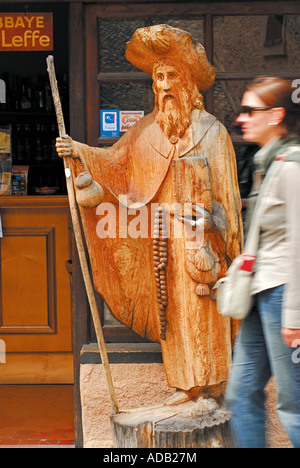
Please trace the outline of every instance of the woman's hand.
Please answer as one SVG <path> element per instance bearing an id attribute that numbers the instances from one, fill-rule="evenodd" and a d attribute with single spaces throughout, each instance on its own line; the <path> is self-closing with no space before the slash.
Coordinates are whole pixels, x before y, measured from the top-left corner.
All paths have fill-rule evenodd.
<path id="1" fill-rule="evenodd" d="M 67 135 L 64 135 L 61 139 L 59 136 L 56 140 L 56 149 L 59 156 L 60 157 L 70 157 L 74 158 L 78 157 L 77 153 L 76 148 L 72 139 L 72 138 Z"/>
<path id="2" fill-rule="evenodd" d="M 300 346 L 300 329 L 296 329 L 282 328 L 281 332 L 282 334 L 283 340 L 286 345 L 293 348 L 297 348 L 297 346 Z"/>

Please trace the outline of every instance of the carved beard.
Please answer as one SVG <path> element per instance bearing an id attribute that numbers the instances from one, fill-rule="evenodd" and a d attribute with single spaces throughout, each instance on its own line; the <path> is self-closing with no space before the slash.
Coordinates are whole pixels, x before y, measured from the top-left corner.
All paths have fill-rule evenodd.
<path id="1" fill-rule="evenodd" d="M 191 94 L 188 89 L 183 89 L 178 93 L 174 93 L 165 94 L 162 96 L 157 95 L 158 113 L 155 120 L 160 126 L 162 130 L 169 140 L 171 136 L 176 135 L 181 138 L 190 124 L 190 115 L 193 107 L 192 103 Z"/>

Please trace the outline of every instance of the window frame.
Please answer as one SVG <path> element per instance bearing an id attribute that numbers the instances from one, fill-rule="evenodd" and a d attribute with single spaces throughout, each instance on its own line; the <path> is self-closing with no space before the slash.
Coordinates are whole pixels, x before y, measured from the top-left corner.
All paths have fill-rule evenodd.
<path id="1" fill-rule="evenodd" d="M 84 35 L 86 40 L 85 47 L 85 66 L 86 92 L 85 96 L 86 126 L 85 132 L 87 145 L 96 146 L 112 146 L 119 138 L 109 138 L 99 137 L 100 131 L 100 101 L 101 85 L 105 83 L 152 82 L 152 77 L 140 71 L 123 73 L 98 73 L 98 18 L 109 19 L 127 19 L 139 17 L 160 17 L 179 18 L 197 17 L 204 19 L 204 46 L 209 61 L 213 63 L 214 50 L 213 37 L 213 16 L 246 16 L 279 15 L 300 15 L 300 4 L 292 1 L 287 2 L 281 1 L 267 2 L 259 1 L 249 2 L 173 3 L 159 3 L 152 2 L 142 3 L 133 0 L 129 3 L 95 3 L 85 4 L 85 22 Z M 133 332 L 122 325 L 104 325 L 103 329 L 106 342 L 134 342 L 145 341 Z M 216 81 L 252 80 L 259 73 L 239 73 L 224 72 L 216 74 Z M 214 114 L 214 90 L 212 86 L 205 94 L 205 107 L 208 112 Z M 297 73 L 279 72 L 275 75 L 288 79 L 296 78 Z M 103 307 L 99 302 L 100 315 L 103 321 Z M 90 342 L 96 341 L 92 330 L 90 334 Z M 237 139 L 233 141 L 237 145 L 243 141 Z"/>
<path id="2" fill-rule="evenodd" d="M 198 17 L 204 18 L 204 45 L 209 61 L 213 63 L 214 46 L 213 41 L 213 16 L 250 16 L 300 14 L 300 6 L 292 2 L 274 2 L 268 4 L 267 2 L 242 2 L 238 4 L 232 2 L 224 4 L 219 2 L 213 3 L 179 3 L 175 4 L 136 3 L 121 5 L 117 4 L 113 7 L 95 4 L 87 5 L 86 10 L 87 14 L 86 19 L 87 55 L 86 70 L 88 78 L 92 72 L 94 78 L 87 81 L 87 121 L 93 122 L 97 121 L 96 132 L 100 127 L 100 121 L 98 105 L 101 91 L 101 84 L 106 83 L 151 82 L 152 78 L 147 74 L 142 72 L 120 73 L 100 73 L 94 68 L 98 66 L 97 18 L 114 19 L 141 17 L 146 18 L 167 16 L 172 17 Z M 250 80 L 260 73 L 245 73 L 217 72 L 215 81 L 231 81 Z M 110 146 L 116 142 L 119 138 L 112 138 L 100 137 L 95 134 L 95 130 L 88 124 L 87 131 L 88 144 Z M 213 87 L 207 91 L 205 96 L 206 104 L 206 111 L 214 113 L 213 100 Z M 279 72 L 276 75 L 288 79 L 297 78 L 297 73 Z M 94 105 L 89 104 L 94 101 Z"/>

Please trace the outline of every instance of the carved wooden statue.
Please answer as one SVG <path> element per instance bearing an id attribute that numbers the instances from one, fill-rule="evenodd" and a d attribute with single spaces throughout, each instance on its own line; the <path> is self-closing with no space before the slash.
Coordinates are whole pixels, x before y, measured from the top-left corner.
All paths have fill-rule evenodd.
<path id="1" fill-rule="evenodd" d="M 142 336 L 161 344 L 165 370 L 169 386 L 178 390 L 168 403 L 177 404 L 195 397 L 205 389 L 218 385 L 227 379 L 231 361 L 232 341 L 237 325 L 218 314 L 212 289 L 216 281 L 223 276 L 231 262 L 240 252 L 242 245 L 241 203 L 237 179 L 235 156 L 231 140 L 226 130 L 216 118 L 205 111 L 200 90 L 207 90 L 213 83 L 216 71 L 208 61 L 203 47 L 186 32 L 166 25 L 158 25 L 137 30 L 127 45 L 126 58 L 138 68 L 152 75 L 155 98 L 155 110 L 137 123 L 110 148 L 93 148 L 69 139 L 58 139 L 57 149 L 60 156 L 72 153 L 74 174 L 81 172 L 83 160 L 94 178 L 104 189 L 104 199 L 98 208 L 80 209 L 90 256 L 95 287 L 103 297 L 113 314 L 123 323 Z"/>

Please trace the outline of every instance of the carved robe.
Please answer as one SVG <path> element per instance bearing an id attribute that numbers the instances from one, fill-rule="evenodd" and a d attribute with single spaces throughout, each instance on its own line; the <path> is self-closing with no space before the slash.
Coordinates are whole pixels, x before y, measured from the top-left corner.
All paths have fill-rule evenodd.
<path id="1" fill-rule="evenodd" d="M 235 155 L 229 135 L 220 122 L 204 110 L 193 110 L 190 125 L 183 138 L 171 143 L 155 121 L 155 110 L 131 128 L 115 145 L 108 149 L 94 148 L 75 142 L 87 164 L 94 179 L 101 184 L 105 191 L 104 203 L 112 203 L 115 209 L 107 215 L 111 229 L 110 237 L 99 238 L 99 212 L 103 215 L 105 206 L 81 211 L 91 262 L 95 287 L 105 300 L 112 313 L 123 323 L 142 336 L 161 343 L 164 365 L 169 386 L 187 390 L 197 386 L 215 385 L 227 379 L 231 361 L 233 325 L 230 320 L 219 315 L 216 309 L 216 302 L 210 298 L 211 288 L 217 280 L 224 275 L 230 263 L 241 252 L 242 242 L 241 203 L 236 173 Z M 165 310 L 165 339 L 161 338 L 160 304 L 157 298 L 157 268 L 155 269 L 155 250 L 150 230 L 154 204 L 168 204 L 165 211 L 169 232 L 165 247 L 167 258 L 165 287 L 163 293 L 167 299 Z M 211 217 L 209 226 L 190 248 L 184 236 L 175 236 L 174 232 L 183 222 L 183 218 L 174 214 L 172 207 L 174 203 L 183 204 L 204 204 L 206 216 Z M 125 232 L 138 214 L 131 207 L 142 206 L 141 210 L 148 208 L 148 233 L 141 232 L 142 237 L 134 238 Z M 129 207 L 119 206 L 119 199 Z"/>

